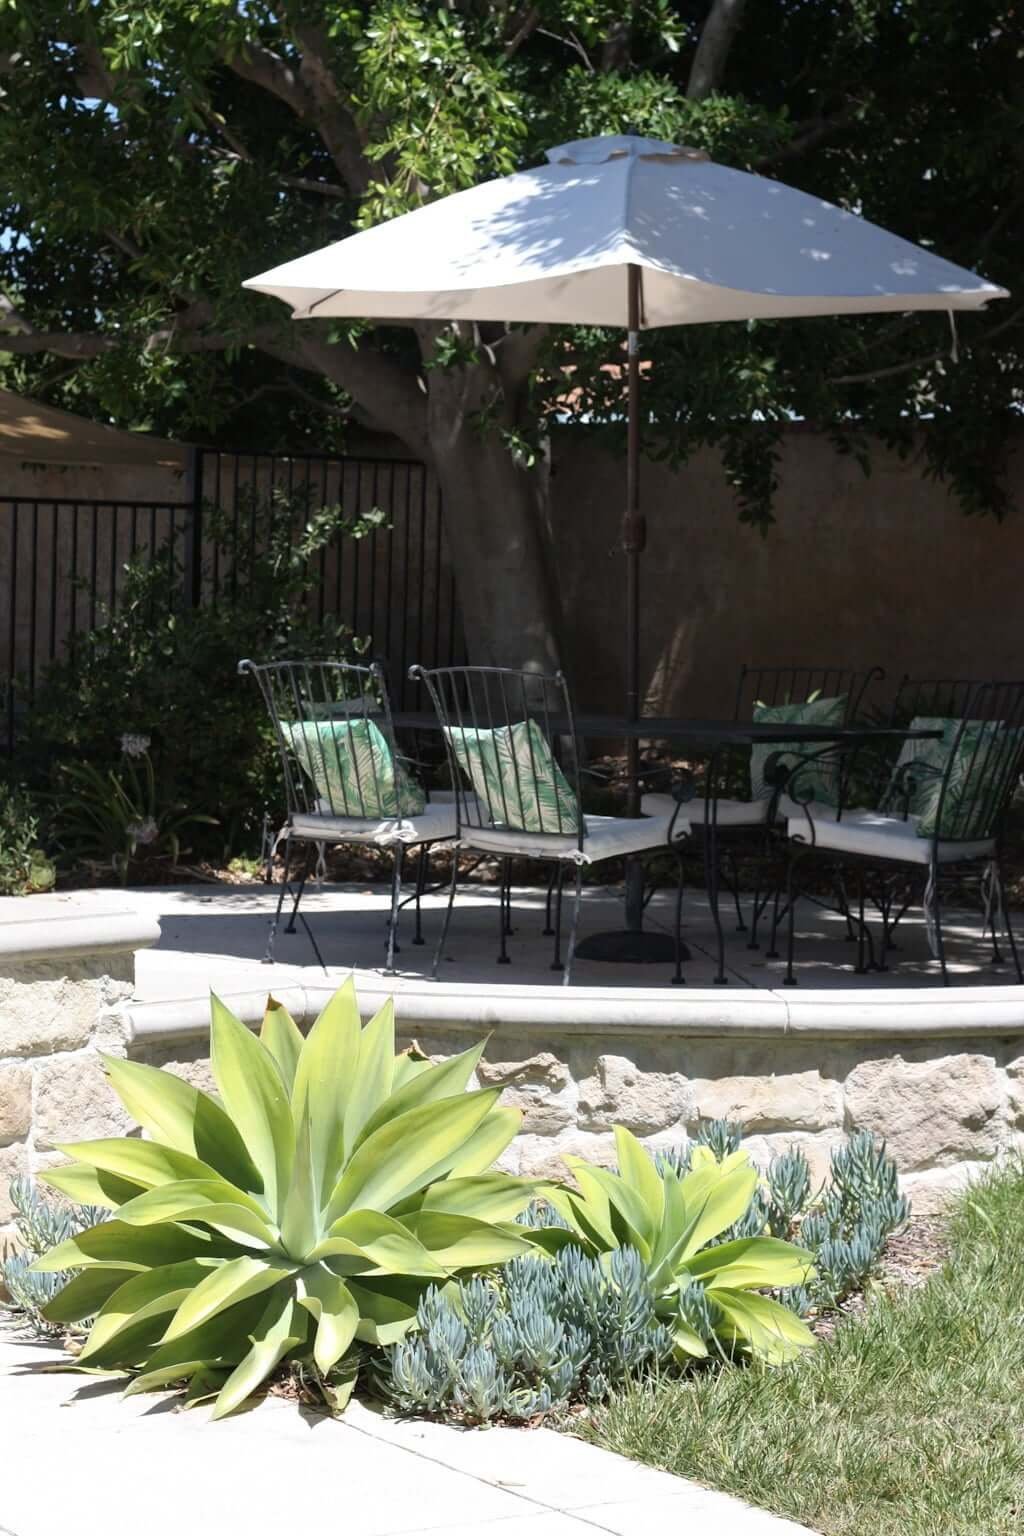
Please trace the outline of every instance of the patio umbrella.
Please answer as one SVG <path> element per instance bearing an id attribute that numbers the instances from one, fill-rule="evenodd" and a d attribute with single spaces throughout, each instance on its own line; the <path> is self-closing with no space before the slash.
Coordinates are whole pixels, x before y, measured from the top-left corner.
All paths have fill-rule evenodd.
<path id="1" fill-rule="evenodd" d="M 640 330 L 666 325 L 891 311 L 978 309 L 1007 291 L 828 202 L 770 179 L 713 163 L 703 152 L 637 136 L 603 136 L 549 149 L 547 163 L 456 193 L 251 278 L 243 286 L 289 302 L 295 319 L 333 317 L 569 323 L 626 328 L 628 421 L 626 491 L 622 544 L 626 559 L 626 714 L 634 720 L 639 712 L 639 560 L 646 538 L 639 500 L 640 411 L 639 404 Z M 630 743 L 631 811 L 637 811 L 637 743 Z"/>

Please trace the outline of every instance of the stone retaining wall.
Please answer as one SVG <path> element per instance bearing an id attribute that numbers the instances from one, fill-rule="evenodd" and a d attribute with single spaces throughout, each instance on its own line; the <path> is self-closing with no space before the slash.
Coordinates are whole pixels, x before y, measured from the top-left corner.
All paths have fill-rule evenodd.
<path id="1" fill-rule="evenodd" d="M 679 1143 L 704 1118 L 725 1117 L 742 1123 L 751 1155 L 762 1164 L 790 1145 L 801 1147 L 818 1179 L 827 1171 L 831 1149 L 858 1127 L 885 1136 L 916 1210 L 925 1214 L 999 1157 L 1024 1146 L 1024 989 L 963 989 L 965 1023 L 957 1034 L 948 999 L 932 1008 L 933 1035 L 907 1000 L 902 1034 L 898 1006 L 889 1029 L 832 1025 L 832 1034 L 802 1026 L 780 1036 L 764 1028 L 764 1018 L 737 1025 L 721 1017 L 709 1037 L 692 1017 L 674 1033 L 671 1025 L 607 1024 L 589 1035 L 583 1019 L 562 1030 L 539 1019 L 530 1027 L 464 1019 L 412 1024 L 400 993 L 396 1003 L 406 1034 L 431 1056 L 447 1056 L 493 1029 L 478 1075 L 481 1084 L 502 1086 L 505 1101 L 524 1110 L 523 1130 L 502 1159 L 510 1173 L 562 1176 L 567 1151 L 607 1165 L 614 1160 L 612 1126 L 622 1122 L 652 1148 Z M 210 1087 L 206 1039 L 199 1035 L 171 1039 L 152 1026 L 162 1004 L 128 1010 L 136 1019 L 131 1054 Z M 311 988 L 282 996 L 298 1019 L 310 1023 L 329 992 Z M 1014 1029 L 986 1017 L 987 996 L 995 991 L 1020 1019 Z M 256 1023 L 255 998 L 227 999 L 247 1021 Z M 814 1015 L 810 994 L 801 997 L 799 1012 Z"/>
<path id="2" fill-rule="evenodd" d="M 680 993 L 609 990 L 414 984 L 369 975 L 359 978 L 360 1003 L 369 1014 L 393 989 L 404 1043 L 414 1038 L 430 1056 L 443 1057 L 490 1033 L 478 1081 L 503 1088 L 505 1101 L 524 1110 L 523 1130 L 503 1159 L 510 1172 L 560 1176 L 567 1151 L 607 1164 L 614 1159 L 612 1126 L 624 1123 L 652 1148 L 679 1143 L 704 1118 L 728 1117 L 743 1124 L 750 1152 L 762 1163 L 787 1145 L 802 1147 L 817 1177 L 825 1173 L 832 1147 L 860 1126 L 885 1137 L 918 1212 L 933 1210 L 951 1190 L 1024 1144 L 1024 987 L 923 989 L 904 992 Z M 209 1087 L 208 1000 L 132 1002 L 134 951 L 157 940 L 159 926 L 117 901 L 54 896 L 0 901 L 0 1239 L 10 1227 L 9 1179 L 59 1161 L 58 1142 L 123 1133 L 132 1128 L 102 1074 L 99 1051 L 129 1054 Z M 320 984 L 287 988 L 279 995 L 301 1024 L 310 1025 L 332 990 Z M 247 1023 L 258 1024 L 266 997 L 254 991 L 225 999 Z"/>
<path id="3" fill-rule="evenodd" d="M 70 1139 L 122 1134 L 131 1127 L 104 1079 L 98 1052 L 127 1053 L 130 1029 L 126 1016 L 117 1009 L 133 992 L 135 950 L 155 942 L 160 928 L 116 898 L 84 905 L 69 896 L 0 899 L 0 1241 L 12 1218 L 9 1182 L 16 1175 L 36 1172 L 62 1160 L 55 1144 Z"/>

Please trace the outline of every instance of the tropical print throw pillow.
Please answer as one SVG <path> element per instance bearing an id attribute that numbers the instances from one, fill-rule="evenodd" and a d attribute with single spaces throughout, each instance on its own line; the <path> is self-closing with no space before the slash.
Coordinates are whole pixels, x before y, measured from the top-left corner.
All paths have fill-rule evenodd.
<path id="1" fill-rule="evenodd" d="M 792 772 L 806 756 L 815 759 L 800 775 L 794 787 L 801 802 L 811 797 L 815 803 L 836 806 L 839 802 L 839 784 L 836 760 L 818 756 L 829 751 L 831 743 L 821 742 L 800 749 L 782 750 L 780 746 L 765 744 L 752 746 L 750 767 L 752 800 L 770 799 L 775 787 L 765 782 L 764 771 L 769 759 L 777 754 L 780 763 Z M 767 705 L 756 702 L 753 713 L 754 723 L 787 724 L 817 726 L 841 726 L 845 720 L 847 701 L 845 694 L 829 698 L 814 697 L 802 702 Z"/>
<path id="2" fill-rule="evenodd" d="M 931 744 L 941 752 L 940 770 L 926 774 L 915 788 L 914 803 L 918 835 L 960 841 L 991 837 L 1003 807 L 1004 794 L 1019 767 L 1024 738 L 1022 730 L 1008 731 L 1002 721 L 944 721 L 943 741 Z"/>
<path id="3" fill-rule="evenodd" d="M 470 782 L 481 805 L 494 826 L 527 832 L 573 835 L 579 831 L 579 810 L 574 793 L 556 762 L 537 722 L 531 719 L 491 730 L 469 727 L 447 727 L 445 733 L 461 770 Z"/>
<path id="4" fill-rule="evenodd" d="M 285 721 L 281 727 L 301 768 L 312 782 L 321 801 L 321 810 L 326 814 L 364 819 L 405 817 L 423 814 L 426 802 L 424 792 L 393 753 L 384 734 L 371 719 Z"/>

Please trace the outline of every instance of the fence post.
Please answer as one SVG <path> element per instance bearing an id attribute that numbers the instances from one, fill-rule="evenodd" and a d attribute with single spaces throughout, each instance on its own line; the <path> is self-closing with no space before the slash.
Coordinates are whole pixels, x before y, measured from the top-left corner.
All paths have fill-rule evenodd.
<path id="1" fill-rule="evenodd" d="M 185 608 L 197 608 L 202 602 L 203 507 L 203 448 L 193 447 L 190 451 L 186 479 L 188 502 L 185 525 L 183 595 Z"/>

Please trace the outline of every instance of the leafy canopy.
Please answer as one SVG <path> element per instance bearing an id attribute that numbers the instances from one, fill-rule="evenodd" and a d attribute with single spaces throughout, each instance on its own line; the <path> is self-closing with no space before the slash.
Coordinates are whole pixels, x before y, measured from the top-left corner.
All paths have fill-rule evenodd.
<path id="1" fill-rule="evenodd" d="M 408 207 L 538 160 L 548 144 L 625 127 L 701 146 L 726 163 L 789 179 L 1019 291 L 1022 277 L 1020 41 L 1011 0 L 851 0 L 769 0 L 755 7 L 712 0 L 541 0 L 536 4 L 378 0 L 373 3 L 149 0 L 127 7 L 105 0 L 58 8 L 41 0 L 0 2 L 0 154 L 5 168 L 0 203 L 0 289 L 6 297 L 4 384 L 131 424 L 241 443 L 337 439 L 349 417 L 399 435 L 413 453 L 431 458 L 433 362 L 476 368 L 483 381 L 474 412 L 528 462 L 551 411 L 565 409 L 565 366 L 572 367 L 574 411 L 621 429 L 620 381 L 606 370 L 610 337 L 581 329 L 547 338 L 486 327 L 442 344 L 438 329 L 319 323 L 291 328 L 283 306 L 240 292 L 242 277 Z M 795 415 L 830 433 L 839 449 L 864 457 L 871 430 L 908 451 L 921 430 L 928 469 L 951 477 L 967 511 L 1003 513 L 1006 443 L 1020 411 L 1022 318 L 1012 303 L 959 321 L 960 363 L 951 363 L 947 318 L 935 315 L 698 327 L 653 336 L 645 391 L 652 451 L 678 460 L 704 442 L 719 442 L 747 518 L 770 519 L 780 432 Z"/>

